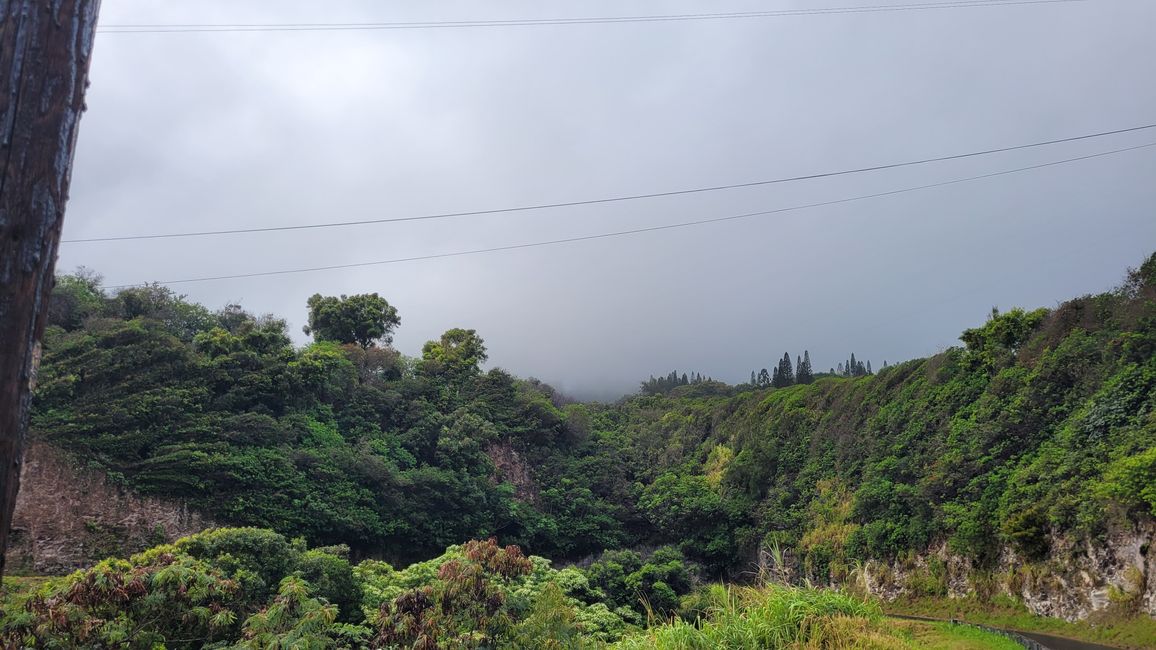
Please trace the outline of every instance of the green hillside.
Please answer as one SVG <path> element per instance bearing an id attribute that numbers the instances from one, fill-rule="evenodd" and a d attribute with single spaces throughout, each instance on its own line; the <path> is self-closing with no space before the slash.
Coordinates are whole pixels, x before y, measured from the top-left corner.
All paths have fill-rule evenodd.
<path id="1" fill-rule="evenodd" d="M 313 299 L 316 343 L 295 350 L 280 319 L 253 316 L 233 305 L 215 314 L 160 287 L 129 289 L 110 296 L 89 278 L 65 276 L 57 290 L 33 419 L 35 435 L 67 449 L 142 492 L 183 499 L 227 523 L 271 528 L 319 544 L 348 544 L 359 554 L 397 560 L 425 559 L 462 540 L 492 536 L 559 559 L 641 544 L 674 544 L 718 574 L 740 567 L 758 547 L 799 548 L 814 579 L 855 559 L 890 556 L 947 539 L 954 551 L 986 562 L 1005 543 L 1032 558 L 1045 554 L 1050 532 L 1093 537 L 1116 525 L 1156 515 L 1156 391 L 1156 258 L 1151 258 L 1118 291 L 1071 300 L 1054 310 L 994 312 L 985 324 L 962 333 L 963 346 L 857 378 L 826 377 L 809 384 L 767 390 L 705 381 L 608 405 L 567 403 L 548 386 L 495 369 L 481 372 L 485 344 L 473 330 L 452 330 L 426 346 L 421 359 L 403 358 L 387 344 L 398 315 L 377 297 L 378 330 L 356 333 L 374 314 L 354 299 Z M 335 323 L 343 304 L 350 321 Z"/>
<path id="2" fill-rule="evenodd" d="M 235 304 L 215 313 L 155 285 L 108 294 L 91 275 L 64 276 L 57 287 L 34 407 L 33 434 L 138 492 L 180 500 L 226 524 L 263 529 L 209 532 L 40 586 L 35 593 L 9 597 L 8 639 L 75 639 L 84 634 L 139 634 L 140 648 L 167 635 L 149 636 L 132 622 L 160 606 L 196 639 L 261 643 L 317 635 L 319 647 L 415 647 L 456 638 L 448 647 L 549 647 L 528 639 L 570 635 L 569 648 L 618 642 L 623 647 L 706 647 L 737 634 L 753 640 L 781 608 L 819 607 L 818 618 L 776 627 L 794 636 L 725 647 L 934 647 L 994 647 L 970 632 L 879 627 L 877 605 L 834 592 L 782 591 L 767 585 L 742 592 L 707 583 L 719 579 L 746 582 L 760 552 L 773 558 L 775 577 L 854 586 L 864 577 L 865 562 L 909 560 L 941 544 L 978 572 L 993 567 L 1009 550 L 1027 564 L 1050 557 L 1056 540 L 1099 542 L 1114 532 L 1152 525 L 1156 510 L 1156 264 L 1154 255 L 1112 292 L 1072 300 L 1055 309 L 993 311 L 985 323 L 962 333 L 962 346 L 872 373 L 852 362 L 844 376 L 816 375 L 811 382 L 791 385 L 789 354 L 772 381 L 730 386 L 695 375 L 643 382 L 643 391 L 614 404 L 572 403 L 543 383 L 480 367 L 487 359 L 484 342 L 474 330 L 454 329 L 426 344 L 420 358 L 406 358 L 389 345 L 401 316 L 377 294 L 309 299 L 309 329 L 316 342 L 295 349 L 280 318 L 251 315 Z M 944 567 L 933 563 L 907 579 L 917 596 L 946 596 Z M 1137 614 L 1146 578 L 1110 593 L 1116 614 Z M 1154 628 L 1142 615 L 1126 637 L 1132 645 Z M 582 566 L 558 571 L 546 559 L 524 559 L 522 551 Z"/>

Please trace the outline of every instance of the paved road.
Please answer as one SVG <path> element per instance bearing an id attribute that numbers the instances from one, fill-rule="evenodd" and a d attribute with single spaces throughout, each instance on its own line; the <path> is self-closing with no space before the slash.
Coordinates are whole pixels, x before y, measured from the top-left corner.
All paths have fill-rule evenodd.
<path id="1" fill-rule="evenodd" d="M 1007 629 L 1002 631 L 1014 633 L 1037 642 L 1050 650 L 1120 650 L 1114 647 L 1045 634 Z M 935 622 L 951 622 L 947 620 L 917 616 L 895 615 L 889 615 L 896 618 Z"/>
<path id="2" fill-rule="evenodd" d="M 1016 633 L 1027 638 L 1034 640 L 1052 650 L 1119 650 L 1113 647 L 1060 637 L 1032 632 L 1013 630 Z"/>

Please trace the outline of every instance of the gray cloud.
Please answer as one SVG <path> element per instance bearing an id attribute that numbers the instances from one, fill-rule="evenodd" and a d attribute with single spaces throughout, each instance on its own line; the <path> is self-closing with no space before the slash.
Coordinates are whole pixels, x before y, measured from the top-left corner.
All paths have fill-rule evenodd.
<path id="1" fill-rule="evenodd" d="M 1122 0 L 1108 2 L 747 20 L 491 29 L 231 34 L 103 34 L 98 39 L 66 226 L 66 238 L 374 218 L 500 207 L 758 180 L 1051 139 L 1156 121 L 1154 4 Z M 298 332 L 307 295 L 378 291 L 399 307 L 404 322 L 395 342 L 408 355 L 451 326 L 475 327 L 487 339 L 493 363 L 579 393 L 607 395 L 633 387 L 639 378 L 678 367 L 737 382 L 789 351 L 810 350 L 817 369 L 830 367 L 853 352 L 877 364 L 935 353 L 994 306 L 1044 305 L 1111 286 L 1156 245 L 1156 150 L 1148 149 L 1079 163 L 880 199 L 721 224 L 600 241 L 342 271 L 180 285 L 176 289 L 212 307 L 239 300 L 250 310 L 284 315 Z M 537 212 L 302 232 L 62 246 L 60 267 L 95 267 L 112 284 L 367 261 L 568 237 L 835 199 L 1017 167 L 1156 140 L 1154 132 L 983 158 L 789 185 Z M 444 3 L 339 2 L 326 4 L 241 2 L 153 3 L 142 0 L 105 0 L 103 23 L 338 22 L 697 12 L 698 3 Z M 761 10 L 763 3 L 727 2 L 725 11 Z"/>

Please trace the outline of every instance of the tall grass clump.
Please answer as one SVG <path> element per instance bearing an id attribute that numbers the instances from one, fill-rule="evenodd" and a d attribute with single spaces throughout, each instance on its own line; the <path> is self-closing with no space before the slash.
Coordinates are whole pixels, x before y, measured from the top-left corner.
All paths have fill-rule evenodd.
<path id="1" fill-rule="evenodd" d="M 653 649 L 705 650 L 710 649 L 757 650 L 785 648 L 827 634 L 826 630 L 835 619 L 858 618 L 873 622 L 881 616 L 880 608 L 872 602 L 861 600 L 843 592 L 776 585 L 761 587 L 732 587 L 726 600 L 695 622 L 676 617 L 668 624 L 653 627 L 645 632 L 624 639 L 614 646 L 620 650 Z"/>

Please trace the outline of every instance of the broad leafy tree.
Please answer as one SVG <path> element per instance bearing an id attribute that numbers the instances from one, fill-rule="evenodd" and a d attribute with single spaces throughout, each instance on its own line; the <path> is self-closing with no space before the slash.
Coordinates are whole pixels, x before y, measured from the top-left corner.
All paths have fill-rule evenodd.
<path id="1" fill-rule="evenodd" d="M 364 348 L 379 344 L 386 345 L 392 342 L 392 332 L 401 324 L 397 309 L 376 293 L 337 297 L 315 294 L 308 299 L 308 324 L 303 329 L 306 334 L 310 334 L 318 341 L 329 341 L 344 344 L 356 344 Z"/>
<path id="2" fill-rule="evenodd" d="M 483 339 L 472 329 L 453 328 L 445 332 L 438 341 L 429 341 L 423 346 L 422 355 L 425 366 L 434 374 L 444 372 L 456 377 L 472 376 L 478 374 L 480 365 L 488 358 Z"/>

